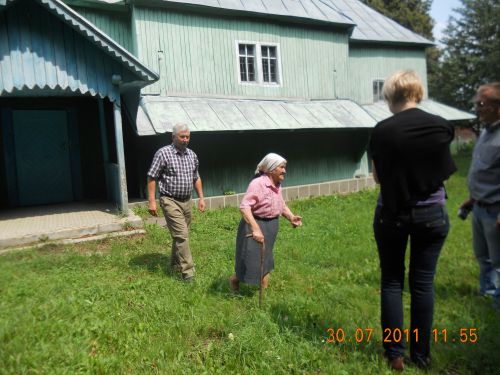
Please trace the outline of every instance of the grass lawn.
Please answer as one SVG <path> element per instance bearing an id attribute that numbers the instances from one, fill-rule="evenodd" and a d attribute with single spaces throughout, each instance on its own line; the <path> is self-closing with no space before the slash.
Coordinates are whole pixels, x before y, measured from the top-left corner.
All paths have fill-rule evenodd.
<path id="1" fill-rule="evenodd" d="M 291 209 L 304 217 L 304 227 L 294 230 L 283 220 L 275 249 L 276 270 L 271 274 L 269 289 L 265 292 L 262 310 L 258 308 L 258 288 L 245 286 L 238 296 L 230 292 L 227 280 L 233 269 L 235 234 L 240 215 L 237 209 L 217 210 L 195 215 L 192 231 L 191 244 L 197 270 L 197 281 L 192 284 L 184 284 L 169 269 L 170 238 L 166 230 L 155 225 L 146 226 L 147 235 L 66 246 L 48 245 L 42 248 L 11 253 L 0 257 L 0 374 L 175 374 L 256 374 L 376 374 L 391 373 L 382 357 L 381 334 L 379 323 L 379 267 L 371 225 L 377 190 L 344 196 L 331 196 L 291 202 Z M 456 157 L 461 170 L 447 183 L 452 228 L 439 261 L 435 285 L 436 299 L 434 325 L 438 330 L 437 342 L 431 345 L 433 364 L 430 374 L 500 374 L 500 313 L 491 309 L 491 299 L 477 296 L 478 267 L 472 254 L 470 220 L 463 222 L 455 218 L 459 203 L 467 197 L 466 176 L 469 154 Z M 330 327 L 340 340 L 344 332 L 344 342 L 328 343 Z M 416 368 L 407 367 L 405 373 L 421 373 Z M 408 328 L 409 306 L 406 302 L 405 319 Z M 460 328 L 465 334 L 466 342 L 460 342 Z M 444 342 L 443 329 L 447 329 L 447 342 Z M 407 289 L 403 298 L 410 301 Z"/>

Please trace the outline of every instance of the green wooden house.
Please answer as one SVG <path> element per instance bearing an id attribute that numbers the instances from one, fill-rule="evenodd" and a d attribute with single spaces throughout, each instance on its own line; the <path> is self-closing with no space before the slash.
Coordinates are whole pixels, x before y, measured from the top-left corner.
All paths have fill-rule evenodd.
<path id="1" fill-rule="evenodd" d="M 426 81 L 425 49 L 432 43 L 355 0 L 64 0 L 0 0 L 0 207 L 44 204 L 94 198 L 114 201 L 122 208 L 133 198 L 145 198 L 146 173 L 154 151 L 171 140 L 171 128 L 178 122 L 188 123 L 192 133 L 191 147 L 198 153 L 206 196 L 217 196 L 244 191 L 259 160 L 268 152 L 278 152 L 288 159 L 287 198 L 359 189 L 371 184 L 366 147 L 371 130 L 378 120 L 390 116 L 380 96 L 384 79 L 397 69 L 414 69 Z M 471 115 L 426 99 L 421 106 L 450 120 L 473 119 Z M 237 203 L 237 196 L 228 196 L 226 203 Z"/>

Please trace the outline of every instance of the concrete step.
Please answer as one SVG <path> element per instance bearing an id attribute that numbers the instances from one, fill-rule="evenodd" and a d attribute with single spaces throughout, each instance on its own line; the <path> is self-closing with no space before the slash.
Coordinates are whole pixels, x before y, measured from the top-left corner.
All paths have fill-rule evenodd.
<path id="1" fill-rule="evenodd" d="M 88 210 L 81 209 L 77 211 L 53 212 L 38 213 L 30 215 L 26 214 L 8 217 L 4 215 L 0 217 L 0 249 L 3 249 L 34 244 L 41 242 L 45 243 L 65 239 L 71 239 L 88 238 L 93 236 L 97 236 L 109 233 L 124 232 L 143 228 L 143 220 L 130 210 L 127 216 L 117 215 L 108 209 L 98 209 L 89 206 Z"/>

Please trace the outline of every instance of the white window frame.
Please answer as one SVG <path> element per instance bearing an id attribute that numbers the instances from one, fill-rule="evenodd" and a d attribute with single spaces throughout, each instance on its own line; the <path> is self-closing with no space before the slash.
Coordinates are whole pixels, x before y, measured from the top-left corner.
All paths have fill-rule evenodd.
<path id="1" fill-rule="evenodd" d="M 243 42 L 237 44 L 237 51 L 236 49 L 237 55 L 237 66 L 239 83 L 244 84 L 257 84 L 259 80 L 258 69 L 258 63 L 259 59 L 258 54 L 257 47 L 255 44 L 251 43 L 243 43 Z M 241 55 L 239 50 L 241 45 L 252 45 L 254 50 L 254 69 L 255 69 L 254 73 L 255 81 L 243 81 L 241 80 L 240 59 Z"/>
<path id="2" fill-rule="evenodd" d="M 237 62 L 236 67 L 237 80 L 240 85 L 247 85 L 271 87 L 282 87 L 282 77 L 281 58 L 280 47 L 279 43 L 258 42 L 254 41 L 237 40 L 235 43 L 236 61 Z M 239 47 L 241 44 L 254 45 L 255 51 L 255 55 L 256 81 L 253 82 L 241 81 L 239 53 Z M 277 73 L 276 77 L 278 82 L 264 82 L 263 68 L 262 59 L 262 54 L 261 47 L 276 47 L 276 57 L 277 61 L 276 63 Z"/>
<path id="3" fill-rule="evenodd" d="M 376 102 L 384 101 L 385 99 L 382 91 L 384 83 L 385 83 L 385 79 L 375 78 L 374 78 L 371 85 L 372 97 L 373 103 L 378 103 Z M 381 82 L 382 84 L 379 89 L 378 96 L 378 98 L 375 98 L 374 87 L 375 82 L 379 83 Z"/>

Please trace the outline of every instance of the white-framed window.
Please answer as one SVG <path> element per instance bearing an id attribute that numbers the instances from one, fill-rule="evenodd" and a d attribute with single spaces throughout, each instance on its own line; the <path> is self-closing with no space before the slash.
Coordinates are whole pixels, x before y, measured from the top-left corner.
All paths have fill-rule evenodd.
<path id="1" fill-rule="evenodd" d="M 255 51 L 255 45 L 251 44 L 239 44 L 239 60 L 240 82 L 256 82 L 256 73 L 255 62 L 256 58 Z"/>
<path id="2" fill-rule="evenodd" d="M 374 81 L 373 79 L 373 100 L 374 104 L 376 102 L 383 101 L 384 99 L 384 97 L 382 91 L 384 80 L 379 79 L 375 79 Z"/>
<path id="3" fill-rule="evenodd" d="M 278 70 L 277 67 L 278 63 L 277 54 L 277 46 L 266 46 L 262 45 L 261 48 L 261 57 L 263 78 L 263 82 L 268 83 L 278 83 L 278 79 L 277 74 Z"/>
<path id="4" fill-rule="evenodd" d="M 280 54 L 279 45 L 275 43 L 265 43 L 257 42 L 237 41 L 236 43 L 238 62 L 238 82 L 241 84 L 259 84 L 269 86 L 281 86 L 281 75 Z"/>

